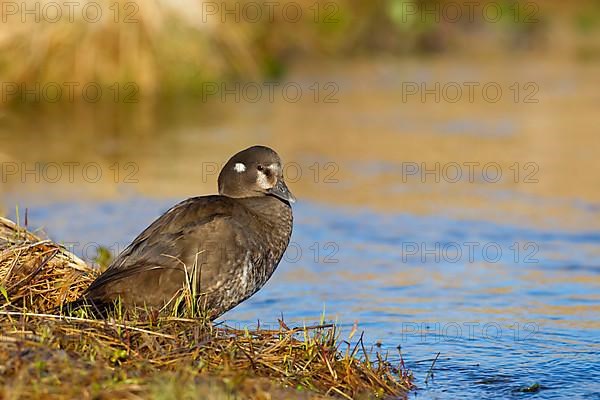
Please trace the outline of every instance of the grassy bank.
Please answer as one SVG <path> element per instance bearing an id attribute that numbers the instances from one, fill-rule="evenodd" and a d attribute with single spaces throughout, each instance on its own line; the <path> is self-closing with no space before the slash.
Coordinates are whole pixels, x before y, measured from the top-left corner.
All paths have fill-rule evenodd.
<path id="1" fill-rule="evenodd" d="M 138 398 L 179 399 L 204 397 L 213 399 L 238 398 L 272 399 L 337 397 L 344 398 L 401 397 L 411 388 L 411 378 L 407 371 L 388 362 L 385 356 L 367 349 L 359 334 L 343 341 L 335 326 L 329 324 L 307 327 L 289 327 L 281 320 L 279 329 L 239 329 L 216 325 L 194 318 L 160 316 L 152 313 L 125 316 L 117 313 L 102 321 L 76 316 L 55 315 L 47 312 L 64 301 L 76 298 L 95 276 L 96 272 L 75 256 L 51 241 L 43 239 L 0 217 L 0 289 L 2 293 L 0 312 L 0 370 L 1 398 L 94 398 L 111 399 Z"/>
<path id="2" fill-rule="evenodd" d="M 48 1 L 31 0 L 4 5 L 0 30 L 0 78 L 3 84 L 1 105 L 93 103 L 100 101 L 123 104 L 149 99 L 198 96 L 207 90 L 204 84 L 237 80 L 273 80 L 283 75 L 290 67 L 323 58 L 330 59 L 359 56 L 390 55 L 398 56 L 439 53 L 484 52 L 555 51 L 563 55 L 567 49 L 574 49 L 582 57 L 593 58 L 600 54 L 597 44 L 600 9 L 597 3 L 590 0 L 576 3 L 542 2 L 504 0 L 497 2 L 485 1 L 472 10 L 465 5 L 447 0 L 380 0 L 369 2 L 346 0 L 327 1 L 301 0 L 279 2 L 230 0 L 215 2 L 101 0 L 82 2 L 72 9 Z"/>

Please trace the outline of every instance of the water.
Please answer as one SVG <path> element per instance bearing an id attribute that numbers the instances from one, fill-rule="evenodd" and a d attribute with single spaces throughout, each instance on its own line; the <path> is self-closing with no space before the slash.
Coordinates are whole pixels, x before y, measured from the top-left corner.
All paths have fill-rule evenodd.
<path id="1" fill-rule="evenodd" d="M 99 244 L 118 252 L 157 216 L 183 197 L 215 192 L 214 169 L 234 151 L 257 142 L 274 146 L 302 175 L 288 173 L 291 188 L 300 200 L 294 207 L 295 223 L 291 246 L 272 279 L 259 293 L 221 318 L 231 325 L 274 325 L 282 313 L 289 325 L 317 322 L 323 312 L 328 320 L 339 321 L 346 336 L 356 320 L 370 345 L 380 342 L 392 360 L 399 361 L 398 345 L 418 384 L 416 398 L 600 398 L 600 202 L 598 138 L 590 112 L 599 100 L 585 83 L 596 78 L 590 65 L 553 66 L 538 60 L 510 61 L 493 66 L 467 67 L 459 62 L 445 61 L 422 68 L 418 62 L 367 64 L 341 68 L 333 66 L 317 75 L 312 71 L 297 71 L 297 81 L 339 81 L 339 102 L 331 104 L 269 102 L 256 104 L 213 104 L 160 114 L 149 122 L 119 115 L 86 117 L 67 122 L 52 115 L 41 115 L 36 129 L 18 119 L 5 118 L 0 128 L 5 163 L 63 162 L 97 163 L 104 175 L 95 182 L 77 169 L 72 183 L 64 176 L 54 184 L 43 173 L 7 178 L 0 194 L 1 203 L 12 217 L 15 204 L 27 209 L 30 225 L 44 228 L 53 239 L 63 242 L 89 260 Z M 433 81 L 447 81 L 474 74 L 483 81 L 511 82 L 515 68 L 521 80 L 535 79 L 540 88 L 538 104 L 461 102 L 462 106 L 403 101 L 397 93 L 399 82 L 412 76 Z M 483 174 L 483 165 L 495 163 L 503 174 L 498 180 L 491 169 Z M 433 360 L 439 352 L 432 378 L 424 382 Z M 441 162 L 438 176 L 421 173 L 434 167 Z M 471 177 L 465 163 L 479 163 Z M 458 163 L 459 180 L 449 173 Z M 578 93 L 565 93 L 561 81 Z M 536 383 L 541 387 L 532 393 L 525 390 Z"/>

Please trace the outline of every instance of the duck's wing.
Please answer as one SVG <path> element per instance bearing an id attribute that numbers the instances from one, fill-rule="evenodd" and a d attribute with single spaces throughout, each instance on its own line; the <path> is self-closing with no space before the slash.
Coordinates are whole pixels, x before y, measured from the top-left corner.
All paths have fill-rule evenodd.
<path id="1" fill-rule="evenodd" d="M 233 247 L 244 246 L 249 239 L 244 233 L 245 227 L 240 225 L 233 216 L 237 211 L 234 203 L 221 196 L 207 196 L 189 199 L 176 205 L 156 220 L 141 233 L 136 238 L 87 289 L 83 297 L 90 299 L 110 300 L 118 295 L 136 297 L 141 304 L 147 296 L 149 304 L 153 298 L 162 298 L 182 287 L 186 275 L 191 276 L 192 270 L 199 270 L 204 289 L 209 291 L 214 287 L 220 285 L 219 276 L 224 276 L 240 262 L 240 254 L 229 250 Z"/>

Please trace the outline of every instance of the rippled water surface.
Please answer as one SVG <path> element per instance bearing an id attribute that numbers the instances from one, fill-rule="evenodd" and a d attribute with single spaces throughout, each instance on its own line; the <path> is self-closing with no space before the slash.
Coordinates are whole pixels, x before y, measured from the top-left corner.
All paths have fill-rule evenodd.
<path id="1" fill-rule="evenodd" d="M 298 102 L 218 103 L 173 107 L 178 111 L 129 110 L 124 115 L 109 110 L 67 119 L 49 112 L 26 119 L 8 114 L 0 117 L 1 162 L 30 166 L 37 162 L 97 164 L 104 174 L 95 183 L 76 170 L 72 183 L 65 175 L 54 184 L 42 176 L 3 176 L 0 202 L 9 216 L 28 207 L 28 221 L 89 259 L 99 244 L 118 252 L 149 223 L 182 197 L 215 192 L 215 168 L 236 150 L 255 143 L 270 144 L 302 174 L 288 173 L 289 185 L 296 195 L 294 235 L 283 262 L 263 290 L 221 318 L 232 324 L 273 324 L 282 313 L 291 323 L 317 322 L 323 312 L 348 332 L 356 320 L 371 345 L 380 342 L 394 360 L 399 360 L 398 345 L 418 384 L 417 398 L 600 398 L 600 200 L 597 110 L 600 99 L 588 82 L 598 80 L 597 65 L 555 65 L 551 62 L 499 60 L 495 67 L 475 67 L 455 61 L 431 62 L 426 69 L 418 62 L 362 64 L 340 70 L 336 65 L 315 71 L 301 70 L 292 79 L 301 82 L 338 82 L 338 103 Z M 514 81 L 537 81 L 539 103 L 524 104 L 511 101 L 446 104 L 403 100 L 399 90 L 402 81 L 453 81 L 460 80 L 498 81 L 507 87 Z M 441 170 L 456 163 L 463 175 L 455 181 Z M 483 172 L 482 166 L 491 163 L 502 172 L 498 179 Z M 439 176 L 422 174 L 440 162 Z M 425 383 L 427 372 L 439 352 L 432 377 Z M 472 180 L 465 165 L 474 165 Z"/>

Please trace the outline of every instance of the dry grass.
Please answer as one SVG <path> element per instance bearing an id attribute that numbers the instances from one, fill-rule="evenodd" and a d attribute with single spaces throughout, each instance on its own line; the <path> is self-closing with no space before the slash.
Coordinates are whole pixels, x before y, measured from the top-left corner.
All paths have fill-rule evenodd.
<path id="1" fill-rule="evenodd" d="M 120 398 L 199 398 L 253 398 L 320 398 L 327 396 L 344 398 L 397 397 L 404 396 L 411 386 L 411 377 L 407 372 L 392 365 L 380 354 L 373 354 L 365 348 L 361 338 L 353 343 L 341 340 L 335 326 L 324 324 L 318 326 L 289 328 L 282 320 L 278 329 L 239 329 L 211 324 L 194 318 L 168 317 L 144 312 L 126 315 L 116 312 L 106 320 L 89 319 L 85 315 L 69 316 L 48 314 L 43 311 L 76 297 L 94 277 L 95 272 L 83 262 L 59 246 L 25 231 L 8 220 L 0 219 L 0 278 L 3 286 L 0 313 L 0 398 Z"/>
<path id="2" fill-rule="evenodd" d="M 58 84 L 63 93 L 62 102 L 68 97 L 64 82 L 76 82 L 80 85 L 74 93 L 79 94 L 83 86 L 92 82 L 100 85 L 104 94 L 103 99 L 118 98 L 117 102 L 140 100 L 158 95 L 181 94 L 200 94 L 204 82 L 222 81 L 234 78 L 258 79 L 264 76 L 273 76 L 286 65 L 290 55 L 308 48 L 318 52 L 327 37 L 309 15 L 297 23 L 282 21 L 280 5 L 277 17 L 249 20 L 241 11 L 223 20 L 225 9 L 231 10 L 244 4 L 236 0 L 229 0 L 210 3 L 218 7 L 215 14 L 207 11 L 205 2 L 104 0 L 77 2 L 71 16 L 67 7 L 61 6 L 62 17 L 55 18 L 56 10 L 48 4 L 64 4 L 45 0 L 28 0 L 18 3 L 0 0 L 7 10 L 0 25 L 0 76 L 3 82 L 20 84 L 31 90 L 38 85 Z M 17 94 L 8 96 L 13 103 L 32 101 L 32 94 L 26 100 L 23 91 L 17 89 Z M 310 0 L 301 0 L 293 3 L 300 4 L 305 14 L 314 2 Z M 36 10 L 36 4 L 40 11 L 23 16 L 24 10 Z M 77 95 L 73 100 L 84 103 L 84 96 Z M 115 82 L 120 83 L 120 95 L 116 95 Z M 95 5 L 89 14 L 84 11 L 89 4 Z M 54 99 L 54 88 L 48 96 Z M 100 18 L 96 16 L 95 10 L 100 10 Z"/>
<path id="3" fill-rule="evenodd" d="M 92 269 L 76 256 L 49 240 L 43 240 L 15 225 L 12 221 L 0 217 L 0 286 L 3 290 L 3 301 L 30 310 L 43 310 L 52 309 L 67 301 L 75 300 L 96 276 L 96 271 Z"/>

